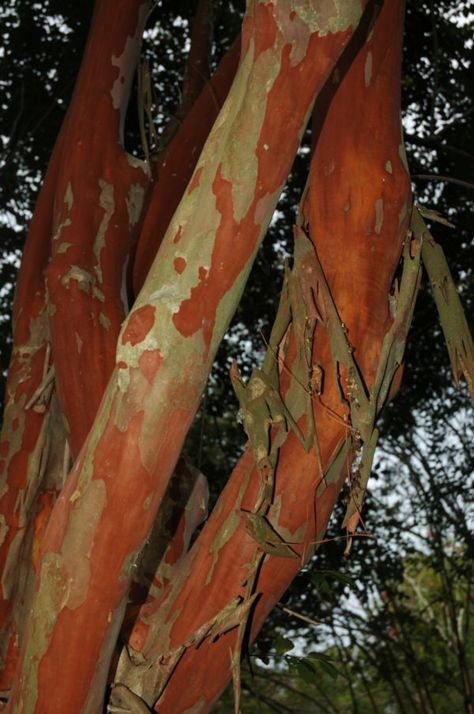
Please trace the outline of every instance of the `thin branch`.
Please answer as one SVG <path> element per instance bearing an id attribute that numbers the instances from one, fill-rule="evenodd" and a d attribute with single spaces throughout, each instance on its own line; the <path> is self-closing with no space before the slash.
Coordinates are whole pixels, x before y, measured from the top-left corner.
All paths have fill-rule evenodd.
<path id="1" fill-rule="evenodd" d="M 295 711 L 282 703 L 276 701 L 270 697 L 257 690 L 257 691 L 246 681 L 244 686 L 249 692 L 249 693 L 259 701 L 263 702 L 268 708 L 280 714 L 287 712 L 291 712 Z"/>
<path id="2" fill-rule="evenodd" d="M 474 161 L 474 155 L 458 147 L 449 144 L 441 143 L 441 137 L 434 136 L 428 137 L 422 137 L 412 134 L 404 133 L 404 139 L 406 143 L 411 145 L 429 147 L 433 148 L 464 157 L 468 160 Z"/>
<path id="3" fill-rule="evenodd" d="M 288 691 L 314 704 L 317 700 L 305 692 L 299 690 L 295 687 L 288 684 L 281 679 L 270 674 L 265 671 L 259 670 L 255 672 L 255 678 L 259 678 L 267 680 Z M 329 711 L 319 702 L 317 702 L 318 706 L 324 708 L 325 711 Z"/>
<path id="4" fill-rule="evenodd" d="M 434 133 L 436 126 L 436 108 L 439 86 L 439 46 L 435 12 L 435 3 L 431 0 L 430 3 L 430 12 L 432 35 L 432 56 L 433 78 L 431 89 L 431 111 L 430 124 L 431 132 Z"/>
<path id="5" fill-rule="evenodd" d="M 307 623 L 314 626 L 320 626 L 322 623 L 315 620 L 305 615 L 299 613 L 284 606 L 278 605 L 277 607 L 282 611 L 289 615 Z"/>
<path id="6" fill-rule="evenodd" d="M 474 183 L 462 180 L 457 178 L 444 175 L 430 174 L 413 174 L 410 178 L 416 179 L 446 183 L 450 183 L 462 186 L 471 190 L 474 190 Z"/>

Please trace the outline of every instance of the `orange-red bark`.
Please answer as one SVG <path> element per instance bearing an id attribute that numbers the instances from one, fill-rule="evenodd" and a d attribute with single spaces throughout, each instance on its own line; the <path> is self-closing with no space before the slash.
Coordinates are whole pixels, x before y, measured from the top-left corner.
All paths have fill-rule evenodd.
<path id="1" fill-rule="evenodd" d="M 36 569 L 42 537 L 55 497 L 51 489 L 43 494 L 36 473 L 49 457 L 39 439 L 48 429 L 50 390 L 25 409 L 54 361 L 49 350 L 48 311 L 55 311 L 54 300 L 58 302 L 59 311 L 51 317 L 58 330 L 55 342 L 56 377 L 66 398 L 65 406 L 71 418 L 73 450 L 77 452 L 90 427 L 92 417 L 112 368 L 118 329 L 125 314 L 124 263 L 133 235 L 122 199 L 132 176 L 137 172 L 141 183 L 145 181 L 141 169 L 129 165 L 120 142 L 120 115 L 126 103 L 124 97 L 118 112 L 111 106 L 111 95 L 106 89 L 110 73 L 116 72 L 109 60 L 105 72 L 96 66 L 105 59 L 97 53 L 97 45 L 112 52 L 121 35 L 133 34 L 133 21 L 128 32 L 126 20 L 136 20 L 137 6 L 130 3 L 126 16 L 121 15 L 118 27 L 112 28 L 106 23 L 109 49 L 96 28 L 105 26 L 102 20 L 108 8 L 102 3 L 97 5 L 92 24 L 93 30 L 83 62 L 83 69 L 67 116 L 75 120 L 64 126 L 55 148 L 35 210 L 22 260 L 14 306 L 14 346 L 7 388 L 7 407 L 3 423 L 1 477 L 7 487 L 0 503 L 4 521 L 4 537 L 0 549 L 0 571 L 3 575 L 3 590 L 0 604 L 1 650 L 6 671 L 0 670 L 0 689 L 7 690 L 16 665 L 22 596 L 16 589 L 17 576 L 30 564 L 30 552 L 23 545 L 23 536 L 36 509 L 35 497 L 38 492 L 42 527 L 35 531 L 31 565 Z M 200 121 L 188 122 L 186 136 L 181 132 L 168 149 L 174 157 L 176 145 L 184 160 L 173 161 L 173 171 L 154 188 L 151 207 L 164 209 L 160 213 L 161 237 L 188 181 L 203 142 L 228 90 L 237 65 L 240 43 L 235 43 L 197 104 Z M 93 250 L 92 238 L 104 217 L 104 209 L 98 205 L 99 179 L 107 174 L 121 194 L 122 206 L 109 217 L 116 232 L 108 231 L 108 248 L 105 242 L 99 257 Z M 81 293 L 80 283 L 72 278 L 71 263 L 93 275 L 104 266 L 107 289 L 98 302 L 98 277 Z M 76 198 L 76 210 L 68 212 L 63 200 L 69 182 L 72 188 L 74 175 L 80 179 Z M 86 347 L 86 361 L 82 360 L 82 347 L 88 338 L 105 346 L 94 354 Z M 71 320 L 62 299 L 69 298 L 78 319 Z M 105 297 L 115 319 L 107 325 L 100 318 L 106 316 Z M 28 491 L 27 510 L 15 507 L 20 496 Z M 52 308 L 45 293 L 45 272 L 48 267 Z M 147 259 L 151 263 L 157 248 L 156 240 L 148 245 Z M 123 247 L 122 261 L 115 253 L 117 243 Z M 191 133 L 196 126 L 198 136 L 197 143 Z M 71 329 L 76 334 L 70 351 Z M 129 75 L 134 63 L 127 57 Z M 144 230 L 141 245 L 150 238 Z M 95 81 L 98 73 L 102 79 L 98 87 Z M 72 223 L 60 227 L 65 218 Z M 32 454 L 37 453 L 36 463 L 32 463 Z M 22 428 L 24 435 L 18 444 Z"/>
<path id="2" fill-rule="evenodd" d="M 35 395 L 51 365 L 46 298 L 43 272 L 47 264 L 52 221 L 52 206 L 63 141 L 61 134 L 57 141 L 34 212 L 18 278 L 13 309 L 13 347 L 6 388 L 6 402 L 0 447 L 0 469 L 2 488 L 0 499 L 1 525 L 0 561 L 1 585 L 0 612 L 2 664 L 0 678 L 0 688 L 7 688 L 15 664 L 18 644 L 18 623 L 10 608 L 17 590 L 18 563 L 30 554 L 24 552 L 23 541 L 29 521 L 34 512 L 36 492 L 40 486 L 39 472 L 45 430 L 48 426 L 49 412 L 49 398 L 45 401 L 42 394 L 37 401 Z"/>
<path id="3" fill-rule="evenodd" d="M 216 71 L 184 118 L 171 143 L 167 146 L 154 171 L 153 185 L 148 198 L 133 263 L 133 287 L 135 294 L 139 293 L 173 215 L 192 175 L 205 141 L 226 97 L 236 72 L 240 53 L 240 38 L 238 38 L 221 61 Z"/>
<path id="4" fill-rule="evenodd" d="M 49 526 L 37 585 L 39 594 L 11 705 L 14 711 L 92 711 L 100 709 L 108 665 L 121 622 L 136 555 L 148 533 L 199 398 L 199 393 L 231 309 L 223 319 L 219 307 L 246 273 L 290 165 L 307 109 L 353 29 L 320 37 L 298 25 L 294 12 L 275 21 L 270 5 L 257 4 L 244 23 L 242 57 L 255 43 L 254 61 L 272 49 L 284 25 L 289 34 L 282 46 L 277 75 L 265 99 L 266 107 L 251 160 L 257 159 L 255 185 L 242 214 L 234 188 L 243 192 L 249 180 L 221 161 L 209 182 L 206 162 L 197 166 L 186 196 L 198 195 L 201 212 L 219 216 L 209 265 L 189 258 L 189 249 L 210 227 L 198 212 L 175 220 L 166 245 L 122 333 L 112 381 L 93 433 L 78 459 Z M 55 215 L 36 209 L 55 236 L 48 278 L 52 309 L 53 352 L 61 402 L 70 427 L 73 450 L 77 454 L 86 437 L 116 358 L 115 343 L 126 308 L 120 295 L 139 211 L 130 220 L 130 203 L 147 181 L 142 168 L 130 165 L 120 145 L 120 124 L 127 92 L 112 101 L 109 91 L 123 43 L 137 16 L 139 3 L 124 3 L 125 12 L 113 14 L 114 28 L 102 19 L 109 17 L 110 0 L 101 0 L 65 131 L 67 142 L 60 166 L 53 161 L 50 171 L 57 172 L 43 206 L 55 200 Z M 408 216 L 409 185 L 401 160 L 398 97 L 402 15 L 400 0 L 387 0 L 374 32 L 362 48 L 332 102 L 313 155 L 309 191 L 302 209 L 366 385 L 371 386 L 383 337 L 390 323 L 388 296 Z M 145 607 L 129 642 L 151 658 L 164 657 L 243 590 L 257 545 L 245 529 L 241 509 L 253 510 L 260 479 L 247 452 L 234 472 L 214 512 L 186 560 L 175 569 L 176 579 L 159 599 Z M 348 466 L 323 489 L 315 453 L 306 454 L 292 432 L 280 451 L 271 519 L 301 557 L 297 560 L 266 557 L 258 582 L 259 598 L 252 622 L 252 637 L 323 533 Z M 136 256 L 135 285 L 140 287 L 178 201 L 193 168 L 215 111 L 205 89 L 200 99 L 208 123 L 195 132 L 197 109 L 164 156 L 151 197 Z M 228 649 L 235 643 L 235 628 L 215 642 L 207 641 L 185 652 L 158 702 L 158 711 L 208 710 L 230 676 Z M 325 369 L 324 392 L 314 405 L 324 468 L 347 433 L 347 405 L 341 403 L 332 372 L 331 357 L 324 326 L 317 325 L 313 359 Z M 171 275 L 177 284 L 196 268 L 197 280 L 174 312 L 151 300 Z M 45 305 L 43 277 L 24 280 L 36 266 L 25 257 L 20 305 L 31 295 L 40 315 Z M 48 362 L 45 339 L 33 354 L 23 404 L 32 397 Z M 12 488 L 23 489 L 25 460 L 38 440 L 42 414 L 34 412 L 38 419 L 30 425 L 31 442 L 22 444 L 20 481 L 12 480 Z M 189 354 L 165 351 L 168 324 L 192 345 Z M 31 243 L 44 270 L 50 250 L 40 241 Z M 224 95 L 236 55 L 231 53 L 222 77 Z M 98 121 L 94 122 L 84 112 L 84 96 L 92 100 Z M 282 377 L 282 392 L 295 388 L 289 373 Z M 45 509 L 34 522 L 38 535 L 43 531 Z M 237 147 L 245 138 L 245 122 L 233 139 Z M 291 366 L 297 349 L 293 338 L 286 360 Z M 29 313 L 22 323 L 28 341 Z M 163 185 L 173 178 L 170 194 Z M 114 69 L 104 63 L 99 47 Z M 128 63 L 123 84 L 130 80 Z M 388 46 L 386 36 L 399 38 Z M 20 525 L 11 521 L 11 535 Z M 160 262 L 169 267 L 160 275 Z"/>
<path id="5" fill-rule="evenodd" d="M 126 310 L 125 267 L 133 233 L 127 213 L 127 191 L 136 176 L 140 185 L 147 182 L 143 170 L 128 163 L 120 141 L 120 124 L 126 103 L 126 93 L 113 104 L 110 90 L 118 68 L 110 61 L 116 47 L 115 62 L 120 54 L 120 41 L 134 34 L 139 3 L 130 3 L 113 24 L 102 22 L 111 9 L 103 2 L 97 4 L 91 34 L 68 117 L 54 151 L 32 222 L 19 276 L 14 307 L 14 347 L 7 389 L 7 410 L 4 418 L 2 444 L 2 481 L 8 485 L 1 502 L 5 533 L 0 550 L 0 571 L 3 575 L 3 590 L 0 611 L 3 625 L 2 648 L 7 671 L 0 679 L 1 689 L 7 689 L 16 663 L 15 655 L 19 631 L 17 601 L 23 597 L 15 590 L 19 572 L 29 566 L 30 556 L 23 546 L 23 536 L 34 513 L 36 491 L 41 502 L 41 484 L 35 481 L 36 473 L 48 458 L 40 439 L 48 429 L 50 391 L 24 410 L 54 359 L 45 351 L 49 344 L 48 311 L 53 312 L 55 373 L 71 428 L 70 440 L 76 454 L 85 438 L 113 365 L 117 333 Z M 113 228 L 106 227 L 103 246 L 95 252 L 93 242 L 107 210 L 100 203 L 100 183 L 107 178 L 113 184 L 114 202 L 122 204 L 107 217 Z M 160 192 L 167 195 L 160 205 L 176 206 L 199 153 L 180 138 L 180 145 L 189 148 L 193 163 L 173 193 L 168 182 L 160 182 Z M 223 74 L 221 69 L 220 77 L 200 102 L 201 113 L 213 118 L 197 124 L 201 133 L 207 132 L 217 111 L 216 103 Z M 231 70 L 225 93 L 235 71 L 239 48 L 236 44 L 229 61 L 224 59 L 224 68 Z M 33 546 L 33 565 L 38 560 L 43 528 L 36 531 Z M 54 501 L 51 491 L 49 507 L 39 506 L 44 526 Z M 22 492 L 29 493 L 26 510 L 15 507 Z M 64 200 L 69 185 L 75 210 L 69 210 Z M 127 82 L 133 71 L 133 57 L 127 56 Z M 49 277 L 50 303 L 45 296 L 45 269 Z M 173 181 L 189 165 L 174 166 Z M 87 285 L 78 280 L 88 274 L 92 277 Z M 27 468 L 35 451 L 37 463 Z M 163 232 L 170 215 L 164 212 Z M 160 202 L 155 189 L 153 205 Z M 41 327 L 33 327 L 39 319 Z M 107 43 L 102 33 L 105 27 Z M 121 245 L 122 255 L 116 253 Z"/>
<path id="6" fill-rule="evenodd" d="M 147 181 L 143 169 L 130 166 L 120 145 L 120 134 L 147 7 L 143 1 L 121 2 L 117 13 L 117 2 L 98 0 L 84 60 L 69 110 L 58 138 L 35 210 L 23 256 L 14 305 L 14 345 L 7 387 L 7 401 L 2 436 L 4 493 L 0 504 L 5 531 L 0 550 L 0 570 L 2 574 L 1 639 L 2 654 L 8 649 L 7 673 L 1 684 L 8 687 L 14 649 L 7 641 L 18 641 L 20 626 L 17 613 L 24 595 L 17 591 L 18 577 L 27 578 L 31 552 L 22 541 L 34 514 L 53 443 L 58 436 L 50 422 L 51 393 L 56 388 L 62 400 L 63 414 L 70 427 L 69 439 L 73 454 L 77 453 L 91 425 L 93 417 L 114 362 L 115 343 L 125 312 L 120 293 L 124 270 L 122 264 L 130 247 L 131 229 L 124 200 L 115 215 L 115 230 L 104 234 L 103 246 L 93 244 L 105 212 L 98 201 L 100 182 L 108 177 L 124 194 L 135 181 L 143 186 Z M 39 530 L 33 540 L 33 548 L 39 548 Z M 119 59 L 125 45 L 127 51 L 122 66 Z M 114 240 L 106 255 L 107 240 Z M 113 21 L 104 22 L 112 14 Z"/>
<path id="7" fill-rule="evenodd" d="M 233 97 L 223 109 L 223 122 L 212 132 L 200 166 L 201 181 L 182 203 L 123 333 L 145 334 L 143 342 L 135 345 L 119 337 L 116 367 L 98 414 L 97 420 L 56 505 L 47 531 L 36 599 L 28 625 L 21 667 L 17 673 L 10 707 L 35 711 L 97 709 L 101 706 L 108 665 L 121 620 L 135 557 L 149 530 L 197 404 L 213 356 L 241 292 L 257 246 L 269 220 L 290 165 L 314 95 L 321 86 L 353 29 L 348 21 L 340 32 L 320 34 L 290 12 L 290 3 L 276 4 L 277 21 L 268 14 L 268 5 L 251 4 L 243 30 L 243 56 Z M 247 157 L 256 176 L 239 184 L 240 156 L 232 155 L 232 140 L 243 139 L 248 128 L 256 143 L 247 147 Z M 196 267 L 197 308 L 203 317 L 191 336 L 184 317 Z M 178 250 L 189 261 L 185 271 L 176 273 L 176 235 L 180 235 Z M 265 92 L 267 75 L 270 87 L 262 107 L 256 105 L 246 91 Z M 148 313 L 141 308 L 152 303 L 157 309 L 153 330 L 147 331 Z M 208 268 L 201 261 L 206 250 L 211 258 Z M 239 279 L 232 285 L 228 272 L 232 270 Z M 238 189 L 234 196 L 229 193 L 230 184 Z M 225 311 L 218 309 L 225 295 Z M 330 18 L 320 17 L 323 28 Z M 236 255 L 235 240 L 241 249 Z M 177 299 L 182 309 L 174 308 Z"/>
<path id="8" fill-rule="evenodd" d="M 399 0 L 387 0 L 372 32 L 338 87 L 317 140 L 311 165 L 309 189 L 303 209 L 312 237 L 358 364 L 368 388 L 372 385 L 382 341 L 390 322 L 388 295 L 407 226 L 410 196 L 409 180 L 401 156 L 399 112 L 400 73 L 403 8 Z M 206 525 L 166 591 L 155 603 L 146 605 L 129 641 L 132 646 L 165 668 L 170 653 L 237 596 L 243 596 L 249 565 L 257 546 L 245 529 L 241 509 L 251 510 L 255 502 L 259 478 L 248 451 L 239 462 Z M 324 488 L 314 453 L 306 454 L 292 433 L 281 449 L 276 474 L 275 504 L 270 513 L 275 526 L 301 555 L 301 561 L 266 556 L 257 584 L 258 599 L 251 624 L 254 638 L 267 614 L 285 590 L 315 542 L 320 540 L 349 466 L 343 467 L 338 478 Z M 207 712 L 231 676 L 229 650 L 235 646 L 236 628 L 214 641 L 206 638 L 198 648 L 189 647 L 180 659 L 155 708 L 162 714 L 191 709 Z M 315 399 L 314 410 L 324 468 L 347 431 L 347 404 L 341 403 L 334 376 L 326 329 L 317 325 L 312 360 L 323 367 L 325 376 L 321 399 Z M 284 393 L 290 379 L 285 371 L 281 379 Z M 293 357 L 291 349 L 286 361 L 291 365 Z"/>
<path id="9" fill-rule="evenodd" d="M 73 454 L 77 455 L 92 424 L 115 361 L 115 347 L 119 331 L 128 309 L 127 299 L 126 272 L 148 181 L 146 167 L 126 154 L 121 144 L 126 109 L 148 6 L 143 0 L 117 3 L 110 0 L 100 0 L 96 6 L 80 72 L 70 106 L 64 140 L 65 146 L 55 190 L 54 219 L 50 261 L 47 273 L 53 358 L 60 404 L 70 432 L 70 444 Z"/>

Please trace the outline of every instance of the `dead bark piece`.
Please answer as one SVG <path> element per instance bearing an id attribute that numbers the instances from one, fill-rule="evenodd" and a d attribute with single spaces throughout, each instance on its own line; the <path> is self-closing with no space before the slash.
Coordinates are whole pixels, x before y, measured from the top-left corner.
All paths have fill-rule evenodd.
<path id="1" fill-rule="evenodd" d="M 130 714 L 149 714 L 151 711 L 143 700 L 123 684 L 115 684 L 113 687 L 108 710 L 110 714 L 123 712 L 127 712 Z"/>

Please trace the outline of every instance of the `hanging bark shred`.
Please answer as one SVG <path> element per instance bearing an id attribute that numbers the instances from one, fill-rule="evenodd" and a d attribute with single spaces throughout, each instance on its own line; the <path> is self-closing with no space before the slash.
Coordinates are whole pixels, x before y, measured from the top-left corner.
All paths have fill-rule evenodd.
<path id="1" fill-rule="evenodd" d="M 321 10 L 306 3 L 250 3 L 243 23 L 241 60 L 234 84 L 206 144 L 187 193 L 176 212 L 142 290 L 119 336 L 114 370 L 91 431 L 53 511 L 45 537 L 36 594 L 9 705 L 10 711 L 100 711 L 112 651 L 119 629 L 137 556 L 148 534 L 191 421 L 216 350 L 240 296 L 259 243 L 265 231 L 289 169 L 314 98 L 360 18 L 361 4 L 355 1 Z M 93 277 L 78 271 L 65 280 L 74 294 L 70 301 L 80 300 L 79 290 L 93 292 L 98 270 L 107 268 L 96 259 Z M 111 206 L 105 183 L 96 197 L 99 215 L 108 225 Z M 66 184 L 63 198 L 64 224 L 74 208 L 74 195 Z M 109 56 L 120 85 L 124 47 L 119 55 L 116 50 Z M 67 410 L 68 395 L 62 394 L 63 409 Z M 102 237 L 95 247 L 102 257 Z M 48 280 L 58 278 L 52 268 Z"/>

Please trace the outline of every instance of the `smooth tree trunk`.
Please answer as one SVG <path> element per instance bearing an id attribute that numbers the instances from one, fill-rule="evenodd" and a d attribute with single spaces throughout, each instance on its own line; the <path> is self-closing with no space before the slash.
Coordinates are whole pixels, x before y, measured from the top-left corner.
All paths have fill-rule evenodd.
<path id="1" fill-rule="evenodd" d="M 104 130 L 92 133 L 81 102 L 73 100 L 64 129 L 68 141 L 66 159 L 59 168 L 53 210 L 53 232 L 47 278 L 51 299 L 48 311 L 57 393 L 68 427 L 74 467 L 54 507 L 44 539 L 31 611 L 9 704 L 10 711 L 101 711 L 110 662 L 138 555 L 149 532 L 177 460 L 218 345 L 237 304 L 260 241 L 265 232 L 314 101 L 359 20 L 363 8 L 359 2 L 332 5 L 282 2 L 249 4 L 242 28 L 241 60 L 232 88 L 209 136 L 183 200 L 173 218 L 138 297 L 119 334 L 115 350 L 111 336 L 127 310 L 119 296 L 147 179 L 144 165 L 134 165 L 119 147 L 131 71 L 147 7 L 142 3 L 123 2 L 123 13 L 104 0 L 97 7 L 76 93 L 89 92 L 106 116 L 107 131 L 120 133 L 107 143 Z M 80 400 L 93 389 L 97 402 L 111 362 L 112 374 L 90 431 L 94 407 L 79 408 Z M 109 258 L 109 241 L 116 239 L 118 259 Z M 79 178 L 84 172 L 89 178 L 82 194 Z M 112 179 L 115 170 L 124 178 L 116 186 Z M 98 76 L 104 85 L 95 93 Z M 122 229 L 116 234 L 115 215 Z"/>

